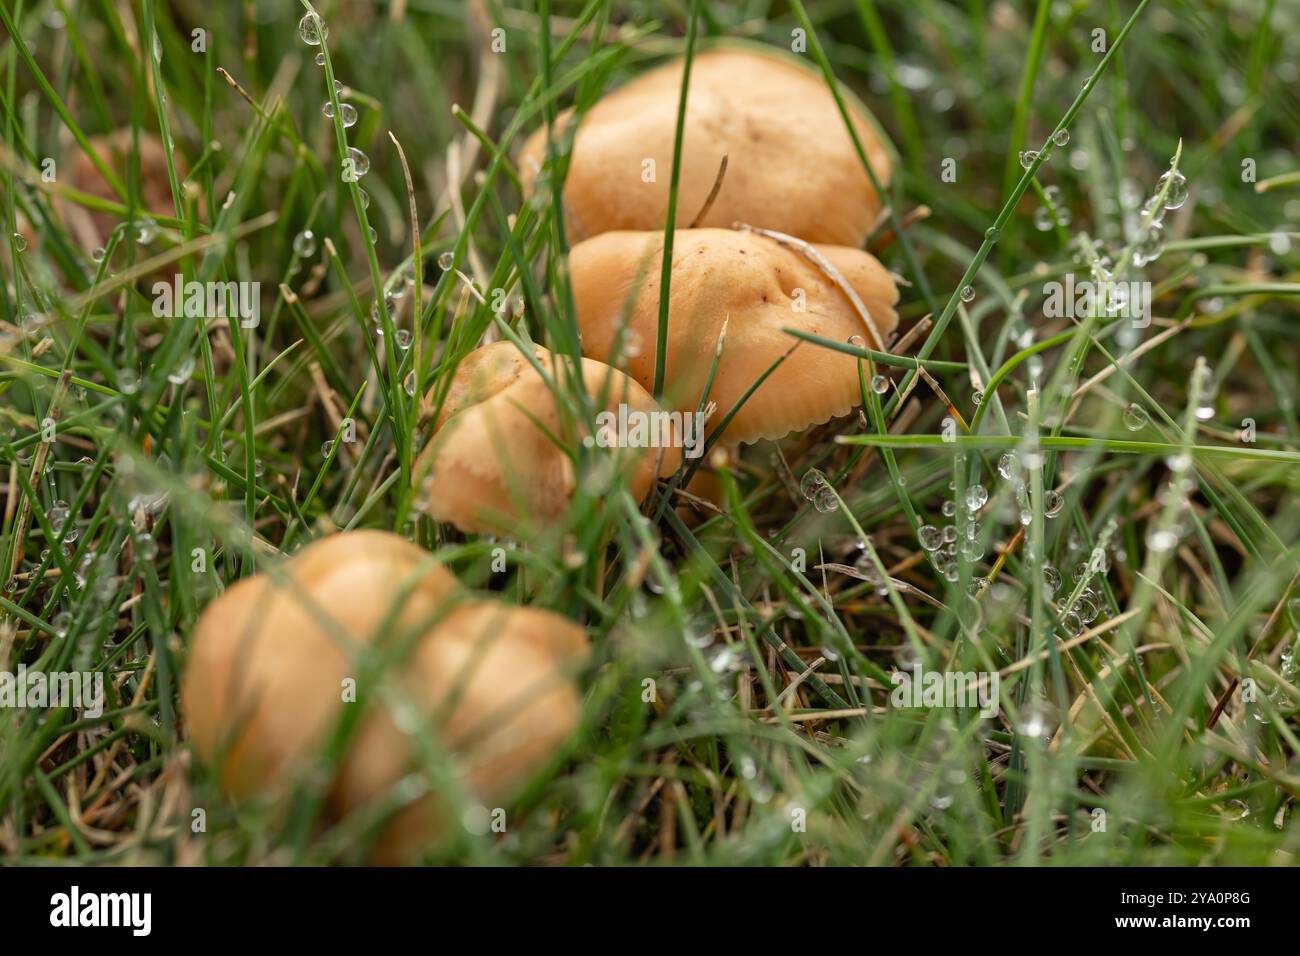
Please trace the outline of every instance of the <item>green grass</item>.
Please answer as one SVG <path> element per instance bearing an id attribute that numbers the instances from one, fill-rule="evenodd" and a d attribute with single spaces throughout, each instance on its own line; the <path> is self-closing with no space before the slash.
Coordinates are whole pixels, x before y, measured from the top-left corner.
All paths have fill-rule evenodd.
<path id="1" fill-rule="evenodd" d="M 362 860 L 379 818 L 329 820 L 310 781 L 282 808 L 230 804 L 188 749 L 176 699 L 194 620 L 222 589 L 335 528 L 383 528 L 410 537 L 472 586 L 583 622 L 593 642 L 580 732 L 508 808 L 506 834 L 482 832 L 468 803 L 432 861 L 489 864 L 1272 864 L 1293 862 L 1300 848 L 1296 646 L 1300 622 L 1300 422 L 1296 410 L 1300 292 L 1300 47 L 1296 1 L 991 4 L 880 0 L 318 3 L 330 30 L 319 67 L 286 4 L 13 2 L 0 7 L 0 188 L 0 270 L 0 668 L 101 670 L 113 690 L 102 717 L 0 708 L 0 858 L 20 863 L 343 862 Z M 526 542 L 467 536 L 418 515 L 415 458 L 428 434 L 419 397 L 444 395 L 454 365 L 488 333 L 579 355 L 561 204 L 522 198 L 514 160 L 521 137 L 546 124 L 553 133 L 540 180 L 559 189 L 573 135 L 555 119 L 654 64 L 729 35 L 788 49 L 796 29 L 836 98 L 859 95 L 900 147 L 888 216 L 868 246 L 904 278 L 900 330 L 922 329 L 892 354 L 804 336 L 801 348 L 833 348 L 862 358 L 863 414 L 749 449 L 723 478 L 726 512 L 690 529 L 674 513 L 676 478 L 641 508 L 591 449 L 572 449 L 580 488 L 561 526 Z M 110 196 L 75 189 L 69 171 L 91 137 L 119 129 L 163 139 L 167 208 L 150 210 L 158 236 L 136 242 L 144 186 L 138 161 L 102 164 Z M 889 672 L 919 659 L 928 670 L 1000 672 L 1001 714 L 890 706 Z M 1072 321 L 1043 315 L 1044 283 L 1101 270 L 1153 286 L 1150 327 L 1091 313 Z M 151 282 L 177 271 L 189 279 L 262 283 L 261 324 L 153 317 Z M 1186 176 L 1190 198 L 1164 215 L 1164 252 L 1139 267 L 1132 256 L 1152 217 L 1141 205 L 1172 168 Z M 465 802 L 435 735 L 420 734 L 416 772 L 421 784 Z M 949 524 L 973 557 L 942 558 L 919 547 L 918 529 Z M 72 221 L 78 206 L 116 222 L 97 260 Z M 566 372 L 553 380 L 565 414 L 590 422 L 590 400 Z M 834 490 L 815 507 L 798 488 L 813 468 Z M 350 146 L 366 153 L 371 169 L 352 183 L 340 176 Z M 349 712 L 320 759 L 337 761 L 358 715 Z M 978 518 L 942 506 L 987 490 Z M 394 661 L 379 655 L 363 664 L 380 679 Z M 492 572 L 493 548 L 506 548 L 509 571 Z M 54 182 L 41 180 L 42 158 L 58 160 Z"/>

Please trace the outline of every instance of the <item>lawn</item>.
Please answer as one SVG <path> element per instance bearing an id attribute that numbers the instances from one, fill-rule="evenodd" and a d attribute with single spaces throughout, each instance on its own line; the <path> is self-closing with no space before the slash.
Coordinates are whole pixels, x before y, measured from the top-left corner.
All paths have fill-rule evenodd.
<path id="1" fill-rule="evenodd" d="M 404 805 L 436 805 L 433 835 L 407 847 L 409 861 L 490 865 L 1288 865 L 1300 851 L 1300 506 L 1300 1 L 760 0 L 420 0 L 307 2 L 4 0 L 0 44 L 0 275 L 0 860 L 22 864 L 335 864 L 373 861 Z M 684 57 L 697 83 L 715 50 L 763 50 L 802 69 L 834 116 L 874 115 L 889 175 L 855 131 L 847 176 L 870 175 L 878 205 L 862 243 L 898 285 L 895 335 L 819 335 L 793 310 L 778 350 L 749 371 L 738 401 L 714 403 L 702 452 L 642 478 L 599 440 L 592 394 L 577 369 L 592 345 L 575 194 L 562 191 L 582 149 L 582 115 L 657 66 Z M 233 587 L 271 581 L 284 601 L 302 598 L 286 557 L 334 534 L 370 529 L 413 542 L 417 576 L 435 572 L 498 616 L 526 607 L 578 635 L 585 652 L 555 663 L 565 731 L 503 786 L 481 786 L 482 743 L 444 730 L 458 691 L 423 711 L 410 647 L 431 627 L 455 628 L 445 607 L 416 623 L 400 611 L 413 579 L 357 577 L 325 596 L 378 623 L 324 724 L 311 724 L 315 699 L 274 696 L 268 746 L 315 726 L 309 754 L 254 793 L 222 776 L 190 707 L 196 633 L 235 629 L 208 609 Z M 546 452 L 567 483 L 562 508 L 489 529 L 446 519 L 443 501 L 486 485 L 478 466 L 505 453 L 489 443 L 431 494 L 427 458 L 466 355 L 493 341 L 546 383 L 524 416 L 562 423 Z M 668 200 L 648 236 L 692 250 L 689 222 L 729 203 L 752 169 L 740 151 L 701 179 L 679 118 L 674 147 L 650 173 Z M 778 382 L 789 405 L 804 386 L 783 375 L 832 359 L 856 368 L 851 410 L 772 438 L 726 442 Z M 503 696 L 529 654 L 470 643 L 468 682 L 498 700 L 480 716 L 480 736 L 523 740 L 549 689 Z M 601 298 L 619 316 L 610 363 L 643 380 L 646 402 L 667 401 L 668 297 L 633 342 L 627 284 Z M 19 671 L 76 673 L 104 687 L 102 707 L 4 697 Z M 803 246 L 727 221 L 725 241 L 797 262 L 831 291 L 834 269 Z M 338 781 L 356 759 L 393 757 L 388 783 L 359 812 L 339 812 Z M 336 612 L 237 647 L 232 667 L 258 667 L 305 630 L 339 631 Z M 711 389 L 749 332 L 734 312 L 704 342 Z M 765 213 L 832 176 L 830 161 L 773 175 Z M 809 153 L 795 116 L 763 130 L 789 156 Z M 682 288 L 675 263 L 637 278 L 659 293 Z M 506 482 L 526 498 L 551 487 L 541 468 Z M 302 660 L 281 686 L 315 688 L 317 660 Z M 664 94 L 670 127 L 692 82 Z"/>

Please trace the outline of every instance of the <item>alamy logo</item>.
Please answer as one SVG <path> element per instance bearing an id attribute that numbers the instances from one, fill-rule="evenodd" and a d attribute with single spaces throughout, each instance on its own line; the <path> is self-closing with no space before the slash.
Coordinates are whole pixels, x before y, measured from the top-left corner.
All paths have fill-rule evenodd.
<path id="1" fill-rule="evenodd" d="M 79 709 L 86 717 L 98 717 L 102 715 L 105 701 L 103 672 L 95 672 L 29 671 L 25 664 L 18 664 L 17 673 L 0 670 L 0 707 L 32 709 L 54 707 L 67 707 Z"/>
<path id="2" fill-rule="evenodd" d="M 1043 306 L 1044 315 L 1049 318 L 1062 318 L 1079 319 L 1091 316 L 1102 316 L 1131 319 L 1135 328 L 1145 328 L 1151 324 L 1151 283 L 1144 281 L 1082 280 L 1076 281 L 1073 273 L 1066 273 L 1064 282 L 1054 281 L 1045 283 L 1043 289 L 1046 299 Z"/>
<path id="3" fill-rule="evenodd" d="M 260 282 L 214 282 L 185 281 L 180 274 L 175 274 L 172 283 L 161 281 L 154 284 L 152 291 L 154 295 L 153 314 L 157 317 L 223 318 L 238 319 L 242 328 L 256 328 L 260 322 Z"/>
<path id="4" fill-rule="evenodd" d="M 681 447 L 685 458 L 691 459 L 698 458 L 703 454 L 706 413 L 686 413 L 675 411 L 641 411 L 620 403 L 617 413 L 606 410 L 595 415 L 597 429 L 594 435 L 584 438 L 584 444 L 588 447 L 610 448 L 614 447 L 655 448 Z"/>
<path id="5" fill-rule="evenodd" d="M 895 685 L 890 698 L 893 705 L 899 708 L 924 707 L 937 707 L 978 708 L 981 716 L 991 718 L 999 714 L 999 698 L 1000 676 L 997 671 L 987 672 L 926 671 L 918 661 L 910 672 L 894 671 L 891 675 L 891 682 Z"/>
<path id="6" fill-rule="evenodd" d="M 59 928 L 92 927 L 129 927 L 137 938 L 150 935 L 152 901 L 150 893 L 81 893 L 78 886 L 73 885 L 68 893 L 56 893 L 51 898 L 50 925 Z"/>

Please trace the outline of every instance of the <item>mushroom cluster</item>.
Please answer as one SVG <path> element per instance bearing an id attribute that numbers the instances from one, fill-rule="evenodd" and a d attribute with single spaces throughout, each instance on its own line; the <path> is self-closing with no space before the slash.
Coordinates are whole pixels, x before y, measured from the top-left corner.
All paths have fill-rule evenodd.
<path id="1" fill-rule="evenodd" d="M 674 227 L 662 396 L 656 397 L 670 409 L 689 413 L 709 400 L 728 413 L 767 369 L 780 363 L 717 437 L 729 446 L 780 437 L 848 413 L 861 402 L 858 358 L 816 346 L 797 349 L 788 329 L 884 349 L 897 325 L 898 289 L 889 272 L 861 247 L 883 206 L 823 78 L 794 58 L 771 50 L 721 48 L 694 57 L 684 118 L 677 211 Z M 658 341 L 660 279 L 683 62 L 679 60 L 641 76 L 591 107 L 575 132 L 563 197 L 571 237 L 570 272 L 584 355 L 603 361 L 617 361 L 643 388 L 654 389 Z M 865 108 L 852 101 L 848 117 L 881 186 L 890 180 L 888 143 Z M 547 138 L 543 128 L 528 141 L 520 159 L 526 188 L 536 190 Z M 615 355 L 624 337 L 646 344 L 635 355 Z M 719 344 L 722 355 L 708 396 L 703 394 Z"/>
<path id="2" fill-rule="evenodd" d="M 376 863 L 403 863 L 419 858 L 443 833 L 448 802 L 437 792 L 414 796 L 385 818 L 385 806 L 400 781 L 419 769 L 430 744 L 453 758 L 442 764 L 474 799 L 488 806 L 508 796 L 548 762 L 579 722 L 580 703 L 572 676 L 586 659 L 588 644 L 584 629 L 550 612 L 510 606 L 474 595 L 419 547 L 389 533 L 353 530 L 316 541 L 276 568 L 239 581 L 205 609 L 194 631 L 180 698 L 192 743 L 227 792 L 238 799 L 281 797 L 309 775 L 351 706 L 363 708 L 330 779 L 327 802 L 334 818 L 373 813 L 380 822 L 373 853 Z"/>
<path id="3" fill-rule="evenodd" d="M 422 488 L 419 503 L 426 514 L 466 531 L 527 537 L 555 521 L 567 508 L 576 486 L 573 452 L 582 431 L 583 419 L 567 413 L 557 397 L 558 379 L 568 373 L 571 365 L 541 346 L 532 346 L 527 354 L 507 340 L 476 348 L 459 363 L 444 396 L 427 395 L 425 412 L 433 418 L 432 437 L 416 462 L 415 475 Z M 640 384 L 600 361 L 583 357 L 578 363 L 580 392 L 585 392 L 597 413 L 623 409 L 650 416 L 663 411 Z M 622 449 L 616 458 L 629 490 L 639 502 L 649 493 L 656 475 L 669 476 L 681 465 L 681 448 L 672 442 L 657 447 Z"/>

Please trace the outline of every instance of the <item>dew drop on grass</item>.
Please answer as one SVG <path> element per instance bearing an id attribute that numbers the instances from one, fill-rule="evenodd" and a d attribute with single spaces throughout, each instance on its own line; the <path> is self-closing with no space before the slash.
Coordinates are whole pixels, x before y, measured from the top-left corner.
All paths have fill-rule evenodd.
<path id="1" fill-rule="evenodd" d="M 136 221 L 134 225 L 137 244 L 146 245 L 150 243 L 156 238 L 158 230 L 157 223 L 151 218 L 145 217 Z"/>
<path id="2" fill-rule="evenodd" d="M 1049 564 L 1043 564 L 1042 571 L 1045 585 L 1048 589 L 1050 593 L 1054 594 L 1061 587 L 1061 578 L 1059 573 L 1056 568 Z"/>
<path id="3" fill-rule="evenodd" d="M 1136 432 L 1142 429 L 1148 423 L 1149 417 L 1145 409 L 1135 402 L 1132 402 L 1126 407 L 1123 413 L 1123 421 L 1126 428 L 1130 431 Z"/>
<path id="4" fill-rule="evenodd" d="M 883 395 L 888 391 L 890 382 L 889 378 L 882 374 L 877 374 L 872 379 L 871 385 L 873 392 L 879 395 Z"/>
<path id="5" fill-rule="evenodd" d="M 803 475 L 800 484 L 800 492 L 806 499 L 811 500 L 821 489 L 827 485 L 827 480 L 824 474 L 818 469 L 811 469 Z"/>
<path id="6" fill-rule="evenodd" d="M 303 259 L 310 257 L 316 252 L 316 238 L 312 230 L 308 229 L 301 232 L 296 235 L 293 240 L 292 247 L 294 254 Z"/>
<path id="7" fill-rule="evenodd" d="M 967 508 L 972 512 L 977 511 L 987 503 L 989 496 L 988 491 L 980 484 L 975 484 L 967 489 L 965 499 Z"/>
<path id="8" fill-rule="evenodd" d="M 984 236 L 987 241 L 996 242 L 1000 237 L 1001 233 L 998 228 L 991 226 L 985 232 Z"/>
<path id="9" fill-rule="evenodd" d="M 143 532 L 136 540 L 136 551 L 138 556 L 141 560 L 148 561 L 152 560 L 157 554 L 157 544 L 152 535 Z"/>
<path id="10" fill-rule="evenodd" d="M 1034 150 L 1024 150 L 1019 153 L 1019 160 L 1022 168 L 1028 170 L 1039 157 L 1038 151 Z"/>
<path id="11" fill-rule="evenodd" d="M 453 267 L 455 259 L 453 252 L 449 250 L 443 252 L 438 256 L 437 263 L 438 267 L 444 272 L 450 271 Z"/>
<path id="12" fill-rule="evenodd" d="M 1180 171 L 1167 172 L 1161 176 L 1157 183 L 1156 190 L 1157 196 L 1168 187 L 1165 195 L 1164 208 L 1169 209 L 1176 209 L 1184 205 L 1188 196 L 1188 188 L 1185 176 Z"/>
<path id="13" fill-rule="evenodd" d="M 334 440 L 330 439 L 325 441 L 321 446 L 321 454 L 323 458 L 328 458 L 332 451 L 334 446 Z"/>
<path id="14" fill-rule="evenodd" d="M 981 405 L 984 397 L 983 391 L 976 391 L 972 393 L 972 400 L 974 405 L 977 406 Z"/>
<path id="15" fill-rule="evenodd" d="M 27 247 L 27 239 L 20 233 L 16 232 L 12 234 L 12 241 L 15 249 L 20 252 L 24 251 Z"/>
<path id="16" fill-rule="evenodd" d="M 846 343 L 855 348 L 864 348 L 866 343 L 862 336 L 855 334 L 849 336 L 846 341 Z"/>
<path id="17" fill-rule="evenodd" d="M 261 459 L 255 459 L 253 472 L 255 477 L 260 477 L 264 475 L 265 471 L 265 462 Z"/>
<path id="18" fill-rule="evenodd" d="M 922 525 L 918 530 L 918 540 L 924 550 L 931 552 L 938 550 L 943 542 L 943 532 L 938 528 L 932 525 Z"/>
<path id="19" fill-rule="evenodd" d="M 963 302 L 968 303 L 973 301 L 975 297 L 975 291 L 972 285 L 965 285 L 960 291 L 960 297 Z"/>
<path id="20" fill-rule="evenodd" d="M 955 526 L 956 525 L 950 524 L 943 526 L 942 533 L 943 542 L 950 544 L 956 541 L 957 534 Z"/>
<path id="21" fill-rule="evenodd" d="M 1152 222 L 1133 248 L 1132 258 L 1133 264 L 1140 267 L 1156 260 L 1163 254 L 1165 242 L 1163 228 L 1160 223 Z"/>
<path id="22" fill-rule="evenodd" d="M 998 464 L 998 471 L 1002 478 L 1010 480 L 1019 476 L 1019 461 L 1014 452 L 1005 452 L 1000 456 Z"/>
<path id="23" fill-rule="evenodd" d="M 316 65 L 321 66 L 325 66 L 325 53 L 322 51 L 317 53 L 315 57 L 315 61 Z"/>
<path id="24" fill-rule="evenodd" d="M 169 382 L 174 385 L 182 385 L 189 381 L 193 374 L 196 363 L 194 357 L 188 355 L 167 377 Z"/>
<path id="25" fill-rule="evenodd" d="M 1158 553 L 1163 553 L 1171 550 L 1177 545 L 1178 536 L 1172 529 L 1154 528 L 1147 533 L 1146 542 L 1149 549 Z"/>
<path id="26" fill-rule="evenodd" d="M 943 503 L 941 507 L 942 514 L 946 517 L 951 517 L 955 516 L 957 509 L 956 501 L 951 499 L 946 499 Z"/>
<path id="27" fill-rule="evenodd" d="M 828 513 L 836 511 L 839 506 L 839 500 L 837 495 L 833 489 L 827 484 L 817 492 L 813 499 L 813 503 L 816 510 L 821 513 Z"/>
<path id="28" fill-rule="evenodd" d="M 1029 703 L 1020 712 L 1015 726 L 1016 732 L 1026 737 L 1041 738 L 1049 736 L 1054 728 L 1054 716 L 1052 708 L 1044 703 Z"/>
<path id="29" fill-rule="evenodd" d="M 1044 512 L 1046 517 L 1051 518 L 1056 516 L 1061 512 L 1064 502 L 1063 496 L 1058 492 L 1054 490 L 1047 490 L 1044 495 Z"/>
<path id="30" fill-rule="evenodd" d="M 1052 136 L 1052 142 L 1059 147 L 1065 147 L 1070 141 L 1070 134 L 1068 130 L 1064 129 L 1059 129 Z"/>
<path id="31" fill-rule="evenodd" d="M 134 394 L 138 391 L 139 385 L 139 381 L 134 370 L 129 368 L 124 368 L 118 369 L 116 377 L 119 391 L 123 394 L 130 395 Z"/>
<path id="32" fill-rule="evenodd" d="M 1043 232 L 1050 231 L 1054 226 L 1051 210 L 1045 206 L 1038 206 L 1033 215 L 1033 222 L 1036 229 Z"/>
<path id="33" fill-rule="evenodd" d="M 316 13 L 308 12 L 300 20 L 298 26 L 299 35 L 303 42 L 310 46 L 320 46 L 322 42 L 328 35 L 328 26 Z"/>
<path id="34" fill-rule="evenodd" d="M 343 165 L 342 178 L 343 182 L 355 182 L 368 173 L 370 166 L 370 161 L 367 155 L 355 147 L 348 146 L 346 153 L 346 159 Z"/>
<path id="35" fill-rule="evenodd" d="M 394 342 L 398 348 L 404 351 L 410 348 L 412 341 L 412 334 L 410 330 L 406 329 L 397 329 L 394 334 Z"/>
<path id="36" fill-rule="evenodd" d="M 409 397 L 414 397 L 416 390 L 416 373 L 412 370 L 406 377 L 403 383 L 404 390 Z"/>
<path id="37" fill-rule="evenodd" d="M 65 611 L 55 615 L 51 623 L 58 637 L 62 637 L 66 636 L 71 627 L 74 619 L 70 613 Z"/>
<path id="38" fill-rule="evenodd" d="M 102 247 L 97 247 L 91 252 L 91 257 L 94 262 L 99 263 L 103 261 L 107 251 Z"/>

